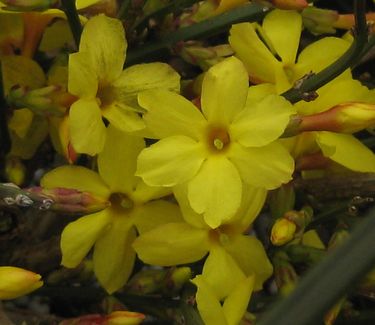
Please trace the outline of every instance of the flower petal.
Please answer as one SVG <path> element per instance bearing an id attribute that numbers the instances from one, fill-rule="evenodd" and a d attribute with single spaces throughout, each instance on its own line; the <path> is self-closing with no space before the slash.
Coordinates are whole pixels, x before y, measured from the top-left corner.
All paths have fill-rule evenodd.
<path id="1" fill-rule="evenodd" d="M 145 183 L 151 186 L 173 186 L 184 182 L 192 178 L 198 171 L 202 163 L 205 159 L 206 154 L 203 146 L 192 139 L 185 136 L 172 136 L 161 140 L 150 147 L 143 150 L 138 157 L 138 167 L 136 175 L 142 177 Z"/>
<path id="2" fill-rule="evenodd" d="M 195 228 L 185 223 L 169 223 L 143 234 L 135 240 L 133 246 L 139 257 L 143 262 L 154 265 L 167 266 L 190 263 L 200 260 L 208 253 L 208 235 L 207 231 Z"/>
<path id="3" fill-rule="evenodd" d="M 302 27 L 302 20 L 301 16 L 298 12 L 290 10 L 281 10 L 275 9 L 266 16 L 262 25 L 263 30 L 272 43 L 273 46 L 281 58 L 284 65 L 294 65 L 299 44 Z"/>
<path id="4" fill-rule="evenodd" d="M 134 137 L 122 132 L 111 126 L 107 127 L 107 133 L 106 142 L 103 151 L 98 156 L 98 166 L 99 172 L 102 178 L 113 192 L 131 193 L 137 181 L 134 175 L 136 168 L 136 163 L 138 155 L 145 146 L 144 140 L 138 137 Z"/>
<path id="5" fill-rule="evenodd" d="M 77 266 L 89 252 L 91 248 L 100 236 L 102 235 L 110 221 L 109 209 L 106 209 L 96 213 L 82 217 L 66 226 L 63 231 L 61 237 L 62 264 L 66 267 L 73 268 Z"/>
<path id="6" fill-rule="evenodd" d="M 133 269 L 135 258 L 135 253 L 132 247 L 132 244 L 136 237 L 136 232 L 129 219 L 121 215 L 114 215 L 112 211 L 110 228 L 107 227 L 105 232 L 98 239 L 95 244 L 93 258 L 95 274 L 101 284 L 106 290 L 110 294 L 119 289 L 126 283 Z"/>
<path id="7" fill-rule="evenodd" d="M 244 108 L 248 90 L 248 78 L 246 70 L 241 61 L 234 57 L 231 57 L 213 66 L 205 74 L 202 85 L 201 102 L 202 110 L 207 120 L 211 123 L 223 126 L 230 124 L 235 116 Z"/>
<path id="8" fill-rule="evenodd" d="M 205 280 L 203 276 L 199 275 L 190 281 L 197 286 L 196 299 L 197 307 L 200 315 L 202 319 L 206 325 L 227 325 L 226 318 L 220 302 L 217 298 L 215 293 Z"/>
<path id="9" fill-rule="evenodd" d="M 253 291 L 254 283 L 254 276 L 250 276 L 245 279 L 237 284 L 236 288 L 231 292 L 224 302 L 223 307 L 224 312 L 228 325 L 235 325 L 240 324 L 243 317 L 247 310 L 250 299 Z"/>
<path id="10" fill-rule="evenodd" d="M 321 131 L 323 132 L 317 132 L 317 136 L 316 140 L 324 155 L 325 156 L 350 169 L 359 172 L 375 172 L 375 157 L 374 153 L 352 135 Z"/>
<path id="11" fill-rule="evenodd" d="M 160 200 L 156 200 L 158 201 L 149 202 L 144 205 L 137 208 L 132 215 L 132 219 L 139 233 L 142 234 L 165 224 L 172 223 L 182 222 L 183 221 L 179 207 L 175 204 L 166 201 Z"/>
<path id="12" fill-rule="evenodd" d="M 224 156 L 211 157 L 204 162 L 199 172 L 188 184 L 188 195 L 189 201 L 193 209 L 198 213 L 203 213 L 205 222 L 212 228 L 216 228 L 226 221 L 233 217 L 240 205 L 242 189 L 242 184 L 239 173 L 234 165 Z"/>
<path id="13" fill-rule="evenodd" d="M 276 95 L 270 94 L 257 103 L 247 107 L 241 112 L 237 116 L 230 127 L 230 131 L 231 137 L 237 141 L 242 145 L 246 147 L 260 147 L 266 145 L 275 140 L 282 135 L 289 122 L 291 115 L 295 114 L 295 110 L 292 104 L 282 97 Z"/>
<path id="14" fill-rule="evenodd" d="M 137 176 L 138 181 L 135 189 L 132 194 L 132 199 L 137 202 L 144 203 L 153 200 L 161 198 L 166 196 L 172 194 L 172 190 L 173 189 L 159 186 L 149 186 L 144 183 L 143 180 L 138 177 Z"/>
<path id="15" fill-rule="evenodd" d="M 92 66 L 96 74 L 99 79 L 109 83 L 119 77 L 123 69 L 123 65 L 125 61 L 125 56 L 127 44 L 125 37 L 124 29 L 120 20 L 107 17 L 103 13 L 90 19 L 85 25 L 81 37 L 79 49 L 79 52 L 85 52 L 90 57 Z"/>
<path id="16" fill-rule="evenodd" d="M 234 259 L 246 276 L 253 274 L 255 275 L 255 290 L 261 290 L 265 281 L 271 276 L 273 272 L 273 268 L 267 256 L 263 246 L 261 242 L 256 238 L 252 236 L 236 236 L 233 240 L 228 243 L 225 247 L 227 251 Z"/>
<path id="17" fill-rule="evenodd" d="M 76 53 L 69 55 L 68 89 L 70 93 L 80 97 L 87 98 L 91 99 L 96 97 L 98 86 L 98 80 L 94 69 L 92 65 L 89 57 L 87 53 Z"/>
<path id="18" fill-rule="evenodd" d="M 294 161 L 284 146 L 277 142 L 273 142 L 264 147 L 254 148 L 246 148 L 236 143 L 233 144 L 229 153 L 229 158 L 238 169 L 244 182 L 256 187 L 268 189 L 274 189 L 283 184 L 291 180 L 294 169 Z"/>
<path id="19" fill-rule="evenodd" d="M 140 64 L 132 66 L 123 70 L 119 78 L 115 81 L 113 85 L 116 91 L 116 96 L 124 102 L 131 106 L 138 106 L 137 95 L 142 91 L 153 89 L 160 89 L 169 90 L 175 92 L 179 92 L 180 88 L 180 76 L 170 65 L 163 63 L 147 63 L 145 64 Z"/>
<path id="20" fill-rule="evenodd" d="M 76 152 L 89 154 L 90 155 L 94 155 L 100 152 L 103 148 L 105 142 L 106 132 L 106 128 L 102 120 L 101 111 L 95 100 L 89 100 L 81 99 L 72 104 L 69 113 L 69 126 L 71 141 Z"/>
<path id="21" fill-rule="evenodd" d="M 203 128 L 207 123 L 198 108 L 182 96 L 172 92 L 164 90 L 154 90 L 152 91 L 146 91 L 138 95 L 139 104 L 148 111 L 144 116 L 144 119 L 148 129 L 155 134 L 156 138 L 162 138 L 175 135 L 183 135 L 191 137 L 197 140 L 201 138 L 203 132 Z"/>
<path id="22" fill-rule="evenodd" d="M 226 251 L 223 247 L 219 246 L 214 246 L 210 251 L 210 253 L 205 262 L 202 273 L 206 281 L 214 291 L 218 300 L 222 300 L 230 294 L 234 289 L 239 281 L 243 280 L 245 276 L 241 269 L 239 267 L 234 259 Z"/>
<path id="23" fill-rule="evenodd" d="M 244 63 L 250 77 L 256 80 L 260 83 L 265 82 L 275 83 L 275 68 L 277 67 L 281 68 L 280 64 L 265 45 L 259 38 L 253 25 L 249 23 L 241 23 L 233 25 L 230 31 L 229 43 L 235 52 L 237 57 Z"/>
<path id="24" fill-rule="evenodd" d="M 305 48 L 299 55 L 297 64 L 294 69 L 295 75 L 296 80 L 302 77 L 311 71 L 315 73 L 319 72 L 332 63 L 342 55 L 349 47 L 350 43 L 340 38 L 332 37 L 325 37 L 315 42 L 314 42 Z"/>
<path id="25" fill-rule="evenodd" d="M 98 174 L 95 172 L 86 168 L 79 166 L 62 166 L 56 168 L 44 175 L 41 181 L 41 186 L 47 188 L 55 188 L 59 187 L 75 189 L 81 191 L 86 191 L 95 194 L 100 197 L 104 198 L 109 197 L 110 193 L 109 189 Z"/>
<path id="26" fill-rule="evenodd" d="M 259 102 L 265 97 L 271 94 L 277 94 L 277 92 L 274 84 L 268 83 L 262 83 L 264 84 L 254 85 L 250 86 L 248 90 L 247 100 L 245 106 L 248 107 L 255 105 Z"/>
<path id="27" fill-rule="evenodd" d="M 133 132 L 145 129 L 145 124 L 141 117 L 138 113 L 134 112 L 131 107 L 126 107 L 126 105 L 121 104 L 118 102 L 114 102 L 113 104 L 106 108 L 102 110 L 103 116 L 114 126 L 118 129 L 124 132 Z"/>

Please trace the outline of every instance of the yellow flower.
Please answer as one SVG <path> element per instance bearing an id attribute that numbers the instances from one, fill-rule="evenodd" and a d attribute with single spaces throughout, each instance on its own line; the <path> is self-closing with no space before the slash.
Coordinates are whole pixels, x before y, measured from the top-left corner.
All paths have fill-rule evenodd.
<path id="1" fill-rule="evenodd" d="M 104 117 L 107 121 L 120 130 L 128 132 L 136 131 L 144 128 L 144 123 L 139 115 L 141 111 L 136 102 L 136 95 L 141 90 L 159 88 L 169 89 L 175 91 L 179 90 L 179 75 L 167 64 L 160 63 L 140 64 L 123 70 L 127 45 L 123 27 L 121 21 L 102 15 L 98 15 L 88 21 L 84 28 L 81 38 L 79 52 L 69 55 L 69 70 L 68 91 L 80 98 L 70 107 L 69 119 L 71 138 L 74 148 L 78 152 L 94 155 L 102 150 L 105 142 L 106 132 L 106 127 L 102 119 Z"/>
<path id="2" fill-rule="evenodd" d="M 179 203 L 185 222 L 177 222 L 165 224 L 143 234 L 135 240 L 133 246 L 140 259 L 146 263 L 161 266 L 169 266 L 196 262 L 209 253 L 203 268 L 203 274 L 212 288 L 216 291 L 219 301 L 227 296 L 232 290 L 243 272 L 244 277 L 255 275 L 255 290 L 261 290 L 263 283 L 272 273 L 272 268 L 261 242 L 253 236 L 249 236 L 244 234 L 255 218 L 264 204 L 266 194 L 266 190 L 257 190 L 246 186 L 239 211 L 231 221 L 213 230 L 205 224 L 201 217 L 192 210 L 187 200 L 186 186 L 182 185 L 175 188 L 175 196 Z"/>
<path id="3" fill-rule="evenodd" d="M 293 160 L 282 145 L 274 141 L 281 135 L 294 111 L 291 104 L 280 96 L 270 95 L 258 100 L 258 94 L 248 87 L 248 77 L 244 66 L 238 59 L 231 57 L 212 67 L 206 74 L 203 81 L 201 98 L 202 112 L 197 109 L 191 102 L 175 93 L 161 90 L 143 92 L 138 97 L 140 105 L 147 109 L 144 119 L 148 128 L 160 141 L 141 152 L 138 161 L 137 175 L 141 176 L 148 185 L 172 187 L 187 182 L 189 202 L 195 211 L 204 215 L 205 220 L 210 227 L 215 228 L 233 216 L 241 203 L 242 183 L 248 184 L 258 188 L 273 189 L 290 180 L 294 165 Z"/>
<path id="4" fill-rule="evenodd" d="M 266 16 L 261 27 L 257 24 L 245 23 L 236 24 L 231 28 L 229 41 L 237 56 L 245 65 L 251 80 L 256 83 L 271 83 L 276 85 L 277 93 L 281 93 L 290 88 L 294 82 L 312 71 L 317 73 L 330 64 L 343 54 L 350 44 L 342 39 L 331 37 L 327 37 L 317 41 L 306 47 L 299 55 L 296 61 L 302 27 L 302 19 L 300 14 L 295 11 L 287 11 L 275 9 Z M 258 35 L 257 31 L 265 42 L 264 44 Z"/>
<path id="5" fill-rule="evenodd" d="M 94 246 L 94 251 L 93 255 L 94 271 L 99 281 L 108 292 L 112 293 L 125 284 L 132 270 L 135 258 L 135 253 L 130 245 L 136 237 L 136 226 L 139 234 L 157 225 L 178 220 L 179 210 L 176 205 L 162 200 L 154 200 L 169 193 L 164 188 L 151 188 L 144 184 L 139 178 L 134 176 L 137 155 L 145 147 L 143 139 L 130 136 L 109 125 L 106 144 L 102 152 L 98 157 L 98 164 L 99 174 L 83 167 L 75 166 L 62 166 L 46 174 L 41 181 L 42 186 L 46 188 L 65 187 L 93 193 L 95 196 L 105 198 L 111 203 L 110 207 L 98 212 L 83 217 L 69 224 L 63 231 L 61 241 L 62 257 L 62 264 L 67 267 L 76 267 Z"/>
<path id="6" fill-rule="evenodd" d="M 2 266 L 0 269 L 0 300 L 13 299 L 27 294 L 39 288 L 43 285 L 43 282 L 40 275 L 17 267 L 6 266 Z"/>

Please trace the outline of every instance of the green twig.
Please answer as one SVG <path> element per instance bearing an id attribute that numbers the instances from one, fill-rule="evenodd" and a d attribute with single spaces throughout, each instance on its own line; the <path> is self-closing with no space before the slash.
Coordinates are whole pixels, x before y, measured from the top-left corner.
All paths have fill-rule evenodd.
<path id="1" fill-rule="evenodd" d="M 80 39 L 82 31 L 82 27 L 77 10 L 75 0 L 62 0 L 62 8 L 65 13 L 67 17 L 70 28 L 72 32 L 73 36 L 77 49 L 79 48 Z"/>
<path id="2" fill-rule="evenodd" d="M 256 3 L 251 4 L 239 7 L 220 15 L 186 27 L 177 30 L 166 35 L 162 38 L 153 42 L 150 42 L 142 46 L 131 51 L 127 54 L 126 65 L 128 66 L 142 61 L 151 59 L 162 50 L 170 47 L 181 41 L 191 40 L 214 35 L 228 29 L 233 24 L 246 21 L 252 22 L 260 20 L 269 12 L 270 8 L 261 5 Z"/>
<path id="3" fill-rule="evenodd" d="M 293 103 L 303 100 L 307 96 L 324 85 L 338 76 L 346 70 L 355 64 L 362 54 L 368 40 L 368 34 L 366 18 L 366 0 L 355 0 L 355 4 L 354 11 L 355 19 L 354 40 L 349 49 L 337 60 L 331 65 L 320 72 L 307 78 L 296 86 L 295 86 L 282 94 L 286 99 Z"/>
<path id="4" fill-rule="evenodd" d="M 350 287 L 364 276 L 375 264 L 375 227 L 375 208 L 370 210 L 367 216 L 354 230 L 346 242 L 328 255 L 314 268 L 309 271 L 296 288 L 291 295 L 281 301 L 260 320 L 259 325 L 288 325 L 292 324 L 305 325 L 309 325 L 320 324 L 324 314 L 337 301 L 345 294 Z"/>

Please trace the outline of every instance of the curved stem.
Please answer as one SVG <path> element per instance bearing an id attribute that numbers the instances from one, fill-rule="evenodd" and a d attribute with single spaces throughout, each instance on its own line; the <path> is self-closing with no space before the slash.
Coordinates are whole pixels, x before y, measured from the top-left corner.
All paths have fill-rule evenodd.
<path id="1" fill-rule="evenodd" d="M 76 7 L 76 5 L 75 0 L 62 0 L 62 7 L 67 17 L 70 28 L 72 32 L 73 36 L 77 49 L 79 48 L 80 39 L 82 31 L 82 27 Z"/>

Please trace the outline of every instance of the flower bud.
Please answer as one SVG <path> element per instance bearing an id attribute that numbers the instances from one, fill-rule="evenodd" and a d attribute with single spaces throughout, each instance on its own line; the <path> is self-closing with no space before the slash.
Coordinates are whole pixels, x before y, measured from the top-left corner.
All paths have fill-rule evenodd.
<path id="1" fill-rule="evenodd" d="M 307 7 L 302 11 L 302 15 L 304 26 L 313 34 L 324 34 L 328 33 L 332 34 L 336 32 L 336 30 L 333 26 L 336 20 L 338 19 L 339 15 L 337 11 L 330 10 L 313 7 Z"/>
<path id="2" fill-rule="evenodd" d="M 50 8 L 54 8 L 58 5 L 59 1 L 57 0 L 2 0 L 0 1 L 6 5 L 5 9 L 7 10 L 14 11 L 18 11 L 22 12 L 27 11 L 42 11 Z"/>
<path id="3" fill-rule="evenodd" d="M 137 325 L 141 323 L 145 318 L 145 315 L 144 315 L 140 313 L 125 311 L 116 311 L 109 314 L 106 318 L 107 322 L 106 325 Z"/>
<path id="4" fill-rule="evenodd" d="M 128 287 L 127 292 L 134 294 L 142 295 L 154 293 L 161 288 L 162 282 L 165 278 L 168 270 L 162 269 L 145 269 L 147 270 L 142 270 L 133 276 L 128 283 L 127 286 Z"/>
<path id="5" fill-rule="evenodd" d="M 24 182 L 26 173 L 26 169 L 22 162 L 20 158 L 14 156 L 10 156 L 6 158 L 5 170 L 5 174 L 8 181 L 17 185 L 17 186 L 21 186 Z"/>
<path id="6" fill-rule="evenodd" d="M 4 300 L 7 299 L 13 299 L 27 294 L 39 288 L 43 285 L 43 282 L 40 275 L 17 267 L 5 266 L 0 267 L 0 299 Z"/>
<path id="7" fill-rule="evenodd" d="M 293 240 L 297 230 L 297 227 L 295 223 L 285 218 L 279 218 L 281 219 L 277 219 L 272 228 L 271 233 L 271 241 L 273 245 L 277 246 L 281 246 Z"/>

